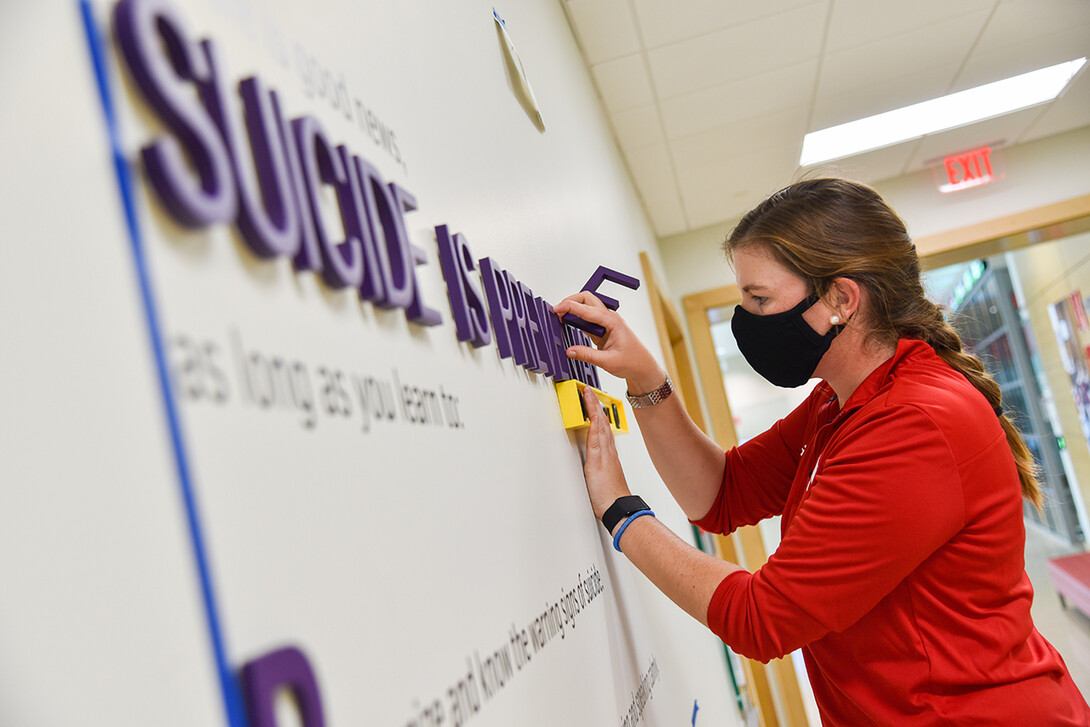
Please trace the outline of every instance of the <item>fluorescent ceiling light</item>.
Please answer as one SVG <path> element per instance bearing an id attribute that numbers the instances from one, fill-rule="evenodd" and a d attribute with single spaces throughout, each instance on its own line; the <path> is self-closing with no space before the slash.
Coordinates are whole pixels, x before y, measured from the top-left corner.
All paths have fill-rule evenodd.
<path id="1" fill-rule="evenodd" d="M 1052 100 L 1061 92 L 1088 60 L 1084 57 L 945 96 L 807 134 L 804 139 L 799 165 L 804 166 L 841 158 L 910 140 L 934 133 L 992 118 Z"/>

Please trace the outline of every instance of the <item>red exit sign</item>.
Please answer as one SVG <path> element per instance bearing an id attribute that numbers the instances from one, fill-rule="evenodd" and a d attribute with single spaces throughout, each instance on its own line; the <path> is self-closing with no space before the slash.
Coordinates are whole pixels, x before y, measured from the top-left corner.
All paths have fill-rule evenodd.
<path id="1" fill-rule="evenodd" d="M 945 170 L 945 181 L 939 187 L 940 192 L 947 193 L 984 185 L 996 180 L 992 165 L 992 149 L 989 145 L 973 150 L 945 157 L 942 162 Z"/>

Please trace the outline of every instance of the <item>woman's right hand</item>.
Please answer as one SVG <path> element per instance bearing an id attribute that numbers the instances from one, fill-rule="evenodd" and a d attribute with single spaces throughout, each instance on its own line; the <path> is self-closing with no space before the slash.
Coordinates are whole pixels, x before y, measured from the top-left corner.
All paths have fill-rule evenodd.
<path id="1" fill-rule="evenodd" d="M 568 357 L 589 363 L 627 381 L 629 391 L 635 394 L 647 393 L 659 387 L 666 378 L 666 373 L 649 351 L 628 326 L 620 315 L 610 310 L 593 293 L 582 291 L 566 298 L 554 307 L 555 312 L 562 316 L 570 312 L 583 320 L 602 326 L 606 331 L 603 337 L 589 336 L 597 348 L 575 345 L 567 349 Z"/>

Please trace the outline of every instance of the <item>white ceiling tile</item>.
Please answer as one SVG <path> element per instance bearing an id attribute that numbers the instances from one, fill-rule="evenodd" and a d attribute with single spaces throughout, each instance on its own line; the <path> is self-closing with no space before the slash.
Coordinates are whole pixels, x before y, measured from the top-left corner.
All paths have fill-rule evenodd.
<path id="1" fill-rule="evenodd" d="M 634 0 L 634 5 L 646 46 L 653 48 L 789 11 L 806 5 L 815 4 L 815 0 L 763 0 L 759 2 L 727 2 L 723 0 L 687 0 L 683 2 L 665 2 L 661 0 Z M 817 5 L 827 6 L 829 0 L 817 0 Z"/>
<path id="2" fill-rule="evenodd" d="M 730 160 L 738 157 L 784 147 L 785 141 L 796 140 L 791 156 L 797 161 L 805 131 L 808 110 L 805 106 L 750 119 L 702 133 L 669 142 L 675 168 L 679 170 L 699 168 L 710 165 L 728 165 Z"/>
<path id="3" fill-rule="evenodd" d="M 607 110 L 611 113 L 615 113 L 655 102 L 654 97 L 642 54 L 637 54 L 592 66 L 592 73 Z"/>
<path id="4" fill-rule="evenodd" d="M 987 12 L 977 12 L 877 41 L 871 42 L 842 51 L 826 54 L 822 68 L 818 88 L 820 94 L 838 95 L 882 83 L 910 72 L 918 72 L 928 68 L 950 68 L 953 74 L 966 57 L 988 16 Z"/>
<path id="5" fill-rule="evenodd" d="M 612 125 L 619 145 L 622 150 L 626 150 L 656 144 L 662 144 L 665 140 L 661 123 L 659 117 L 659 107 L 653 104 L 620 112 L 611 116 Z"/>
<path id="6" fill-rule="evenodd" d="M 959 15 L 992 10 L 997 0 L 915 0 L 903 3 L 875 2 L 871 0 L 835 0 L 826 41 L 826 52 L 836 52 L 947 21 Z"/>
<path id="7" fill-rule="evenodd" d="M 642 48 L 632 13 L 627 0 L 568 0 L 567 5 L 587 61 L 591 65 L 640 52 Z"/>
<path id="8" fill-rule="evenodd" d="M 803 131 L 829 127 L 1090 53 L 1090 0 L 920 0 L 897 4 L 867 0 L 685 0 L 564 0 L 621 148 L 656 233 L 661 236 L 721 222 L 738 215 L 800 175 L 836 174 L 872 183 L 918 170 L 930 159 L 992 141 L 1022 142 L 1084 126 L 1090 121 L 1090 69 L 1059 100 L 1044 107 L 803 170 L 796 167 Z"/>
<path id="9" fill-rule="evenodd" d="M 740 79 L 763 74 L 775 69 L 797 64 L 816 57 L 820 51 L 822 35 L 820 31 L 825 21 L 825 6 L 819 2 L 773 16 L 648 51 L 648 55 L 657 95 L 662 100 L 722 85 Z"/>
<path id="10" fill-rule="evenodd" d="M 651 217 L 651 225 L 655 230 L 655 234 L 662 238 L 669 234 L 675 234 L 692 229 L 679 202 L 661 201 L 657 201 L 647 206 L 647 217 Z"/>
<path id="11" fill-rule="evenodd" d="M 698 197 L 686 198 L 686 213 L 694 228 L 707 227 L 730 219 L 739 218 L 762 201 L 768 195 L 791 183 L 792 177 L 779 170 L 763 169 L 744 179 L 725 180 L 721 187 L 716 188 L 717 195 L 702 195 Z"/>
<path id="12" fill-rule="evenodd" d="M 957 68 L 952 66 L 928 68 L 906 76 L 891 76 L 874 85 L 838 94 L 822 93 L 815 100 L 809 130 L 814 131 L 860 119 L 946 94 Z"/>
<path id="13" fill-rule="evenodd" d="M 1068 88 L 1064 95 L 1047 105 L 1042 113 L 1022 136 L 1015 140 L 1022 143 L 1069 131 L 1086 125 L 1090 119 L 1090 72 L 1085 72 Z"/>
<path id="14" fill-rule="evenodd" d="M 775 70 L 771 72 L 745 78 L 707 90 L 666 100 L 661 102 L 664 129 L 668 138 L 673 139 L 705 131 L 728 124 L 790 108 L 808 100 L 813 90 L 817 61 L 812 60 Z"/>
<path id="15" fill-rule="evenodd" d="M 1020 137 L 1025 131 L 1040 115 L 1043 109 L 1039 108 L 1032 108 L 958 128 L 925 137 L 914 152 L 908 171 L 914 171 L 925 168 L 951 154 L 962 152 L 988 145 L 1003 146 Z"/>
<path id="16" fill-rule="evenodd" d="M 807 167 L 805 173 L 807 177 L 830 176 L 838 176 L 869 183 L 902 175 L 919 141 L 915 140 L 812 167 Z"/>
<path id="17" fill-rule="evenodd" d="M 688 224 L 683 211 L 675 177 L 667 148 L 662 144 L 630 150 L 625 155 L 631 174 L 658 235 L 671 234 L 688 229 Z"/>
<path id="18" fill-rule="evenodd" d="M 691 224 L 698 227 L 707 225 L 744 211 L 761 199 L 788 184 L 795 178 L 794 149 L 780 148 L 741 154 L 721 164 L 711 164 L 696 168 L 678 170 L 678 182 L 687 216 Z"/>
<path id="19" fill-rule="evenodd" d="M 637 183 L 641 188 L 659 193 L 671 189 L 676 190 L 675 177 L 669 152 L 665 144 L 658 144 L 629 150 L 625 154 L 631 171 Z"/>
<path id="20" fill-rule="evenodd" d="M 736 220 L 755 207 L 766 197 L 771 193 L 785 186 L 790 182 L 782 183 L 780 178 L 774 179 L 770 177 L 759 184 L 748 183 L 739 185 L 738 189 L 726 189 L 724 199 L 704 209 L 694 210 L 695 220 L 693 224 L 694 229 L 718 224 L 728 220 Z M 725 230 L 728 234 L 730 229 Z"/>
<path id="21" fill-rule="evenodd" d="M 689 173 L 691 190 L 684 195 L 684 205 L 687 217 L 692 221 L 693 227 L 702 227 L 725 219 L 730 216 L 730 211 L 749 206 L 752 197 L 757 195 L 748 188 L 749 179 L 743 179 L 729 176 L 720 169 L 706 168 L 702 174 Z"/>
<path id="22" fill-rule="evenodd" d="M 1000 4 L 978 43 L 976 51 L 983 54 L 1001 52 L 1012 42 L 1024 41 L 1051 36 L 1078 26 L 1090 24 L 1090 3 L 1085 0 L 1016 0 Z M 1084 46 L 1084 52 L 1090 49 Z"/>
<path id="23" fill-rule="evenodd" d="M 1016 33 L 1006 39 L 999 49 L 991 50 L 979 47 L 967 61 L 954 90 L 961 90 L 1090 55 L 1090 23 L 1076 26 L 1051 34 L 1027 38 Z"/>

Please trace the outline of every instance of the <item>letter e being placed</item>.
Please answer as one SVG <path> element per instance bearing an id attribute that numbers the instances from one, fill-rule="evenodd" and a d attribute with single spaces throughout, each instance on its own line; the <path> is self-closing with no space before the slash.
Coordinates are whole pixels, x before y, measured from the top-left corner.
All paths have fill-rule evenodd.
<path id="1" fill-rule="evenodd" d="M 640 281 L 635 278 L 600 265 L 581 290 L 593 293 L 610 310 L 616 311 L 620 305 L 618 301 L 599 292 L 597 288 L 605 281 L 611 281 L 633 290 L 639 289 Z M 586 321 L 570 313 L 563 317 L 564 322 L 597 337 L 605 336 L 605 330 L 602 326 Z"/>
<path id="2" fill-rule="evenodd" d="M 285 647 L 249 662 L 242 668 L 242 681 L 250 727 L 287 727 L 277 723 L 275 704 L 277 694 L 285 689 L 293 698 L 299 712 L 301 727 L 324 727 L 324 716 L 317 682 L 306 656 L 297 647 Z"/>

